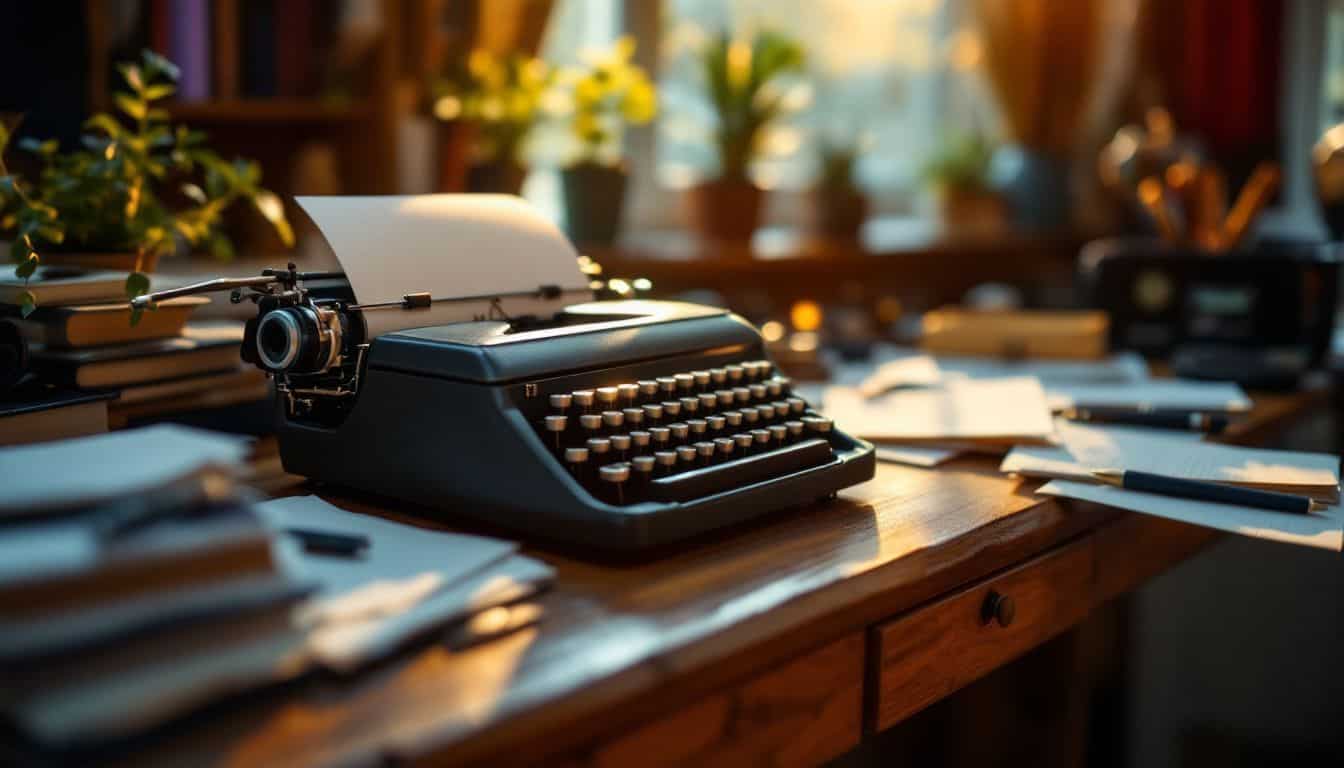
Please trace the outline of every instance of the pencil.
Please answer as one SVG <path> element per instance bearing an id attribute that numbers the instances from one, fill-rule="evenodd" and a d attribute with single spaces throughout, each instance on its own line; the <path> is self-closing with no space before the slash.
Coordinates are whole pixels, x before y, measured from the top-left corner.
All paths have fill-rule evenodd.
<path id="1" fill-rule="evenodd" d="M 1282 173 L 1276 163 L 1261 163 L 1255 169 L 1239 195 L 1223 226 L 1222 245 L 1227 249 L 1235 247 L 1244 237 L 1257 216 L 1277 190 Z"/>
<path id="2" fill-rule="evenodd" d="M 1092 472 L 1093 476 L 1104 483 L 1125 489 L 1181 498 L 1249 507 L 1294 514 L 1308 514 L 1325 506 L 1308 497 L 1256 489 L 1235 487 L 1217 483 L 1205 482 L 1129 470 L 1102 470 Z"/>
<path id="3" fill-rule="evenodd" d="M 1158 232 L 1165 241 L 1174 244 L 1179 242 L 1180 237 L 1166 200 L 1165 189 L 1161 181 L 1154 177 L 1149 177 L 1142 180 L 1138 187 L 1138 196 L 1140 201 L 1152 217 Z"/>

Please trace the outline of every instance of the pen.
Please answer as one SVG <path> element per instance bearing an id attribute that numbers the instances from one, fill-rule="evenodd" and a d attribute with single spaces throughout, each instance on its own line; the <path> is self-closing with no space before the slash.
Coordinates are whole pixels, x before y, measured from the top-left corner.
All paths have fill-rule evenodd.
<path id="1" fill-rule="evenodd" d="M 1324 508 L 1323 504 L 1304 496 L 1247 488 L 1234 487 L 1215 483 L 1190 480 L 1143 472 L 1115 470 L 1092 471 L 1093 476 L 1107 484 L 1130 490 L 1211 502 L 1230 504 L 1295 514 L 1307 514 Z"/>
<path id="2" fill-rule="evenodd" d="M 1061 413 L 1070 420 L 1091 423 L 1128 425 L 1196 431 L 1219 435 L 1227 426 L 1230 420 L 1225 415 L 1175 410 L 1153 410 L 1110 408 L 1070 408 Z"/>
<path id="3" fill-rule="evenodd" d="M 369 538 L 361 534 L 345 534 L 302 528 L 284 528 L 284 532 L 299 540 L 305 550 L 313 553 L 353 558 L 359 556 L 370 544 Z"/>

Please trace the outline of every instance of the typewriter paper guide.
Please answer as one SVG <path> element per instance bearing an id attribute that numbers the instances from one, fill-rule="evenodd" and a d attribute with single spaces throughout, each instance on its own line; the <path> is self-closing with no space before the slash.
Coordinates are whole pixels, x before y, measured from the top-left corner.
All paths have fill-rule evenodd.
<path id="1" fill-rule="evenodd" d="M 360 304 L 398 302 L 408 293 L 427 292 L 435 299 L 535 291 L 541 286 L 556 286 L 567 291 L 586 290 L 588 280 L 579 269 L 576 251 L 563 234 L 525 201 L 510 195 L 437 194 L 405 196 L 309 196 L 296 198 L 330 244 Z M 365 313 L 371 336 L 403 329 L 471 320 L 489 313 L 489 300 L 436 303 L 426 310 L 387 309 Z M 575 298 L 562 296 L 555 299 L 502 298 L 500 307 L 508 316 L 553 313 Z"/>

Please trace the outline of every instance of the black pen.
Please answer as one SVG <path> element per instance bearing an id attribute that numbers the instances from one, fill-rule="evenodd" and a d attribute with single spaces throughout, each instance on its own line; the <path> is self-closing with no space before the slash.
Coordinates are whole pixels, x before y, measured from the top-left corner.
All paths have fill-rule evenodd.
<path id="1" fill-rule="evenodd" d="M 1217 483 L 1190 480 L 1138 471 L 1102 470 L 1092 472 L 1093 476 L 1107 484 L 1130 490 L 1202 501 L 1230 504 L 1274 511 L 1303 515 L 1326 508 L 1324 504 L 1304 496 L 1255 489 L 1230 486 Z"/>
<path id="2" fill-rule="evenodd" d="M 305 550 L 317 554 L 355 558 L 360 556 L 364 550 L 370 546 L 370 538 L 361 534 L 346 534 L 302 528 L 289 527 L 284 529 L 285 533 L 295 537 L 303 546 Z"/>
<path id="3" fill-rule="evenodd" d="M 1219 434 L 1227 427 L 1229 420 L 1226 415 L 1191 411 L 1077 407 L 1064 410 L 1062 415 L 1071 420 L 1090 423 L 1128 425 L 1204 432 L 1210 434 Z"/>

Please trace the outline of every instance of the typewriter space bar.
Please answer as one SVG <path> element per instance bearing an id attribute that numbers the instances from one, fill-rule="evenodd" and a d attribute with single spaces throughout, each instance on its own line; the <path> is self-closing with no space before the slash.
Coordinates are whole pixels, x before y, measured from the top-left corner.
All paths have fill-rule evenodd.
<path id="1" fill-rule="evenodd" d="M 654 479 L 651 484 L 651 497 L 658 501 L 686 501 L 733 489 L 829 462 L 833 457 L 830 444 L 824 439 L 811 439 L 759 455 L 740 458 L 718 465 L 696 469 L 665 477 Z"/>

